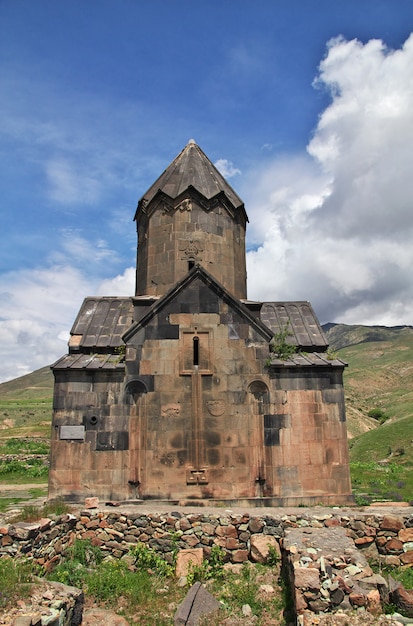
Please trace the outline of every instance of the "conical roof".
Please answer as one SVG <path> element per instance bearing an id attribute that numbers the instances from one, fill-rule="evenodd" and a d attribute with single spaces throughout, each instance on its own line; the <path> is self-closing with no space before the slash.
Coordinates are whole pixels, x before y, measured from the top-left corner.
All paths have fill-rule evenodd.
<path id="1" fill-rule="evenodd" d="M 209 200 L 223 191 L 228 199 L 235 208 L 243 208 L 244 203 L 192 138 L 185 147 L 141 198 L 138 207 L 142 202 L 146 204 L 152 200 L 159 191 L 174 199 L 191 186 Z"/>

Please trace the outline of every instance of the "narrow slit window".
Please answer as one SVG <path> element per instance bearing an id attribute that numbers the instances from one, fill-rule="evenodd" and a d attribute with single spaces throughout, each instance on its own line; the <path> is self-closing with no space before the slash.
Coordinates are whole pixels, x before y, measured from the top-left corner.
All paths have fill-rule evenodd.
<path id="1" fill-rule="evenodd" d="M 193 260 L 189 260 L 188 263 L 188 271 L 190 271 L 195 265 L 195 261 Z"/>
<path id="2" fill-rule="evenodd" d="M 199 364 L 199 339 L 198 337 L 194 337 L 193 340 L 193 364 L 194 366 L 198 366 Z"/>

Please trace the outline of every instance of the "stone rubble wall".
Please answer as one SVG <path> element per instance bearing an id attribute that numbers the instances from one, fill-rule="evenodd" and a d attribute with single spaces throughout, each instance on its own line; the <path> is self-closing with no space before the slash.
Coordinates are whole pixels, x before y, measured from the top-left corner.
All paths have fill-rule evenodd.
<path id="1" fill-rule="evenodd" d="M 11 607 L 7 612 L 0 615 L 0 625 L 13 626 L 79 626 L 82 622 L 84 599 L 84 595 L 82 590 L 56 582 L 39 579 L 31 588 L 30 598 L 27 602 L 20 600 L 17 606 Z"/>
<path id="2" fill-rule="evenodd" d="M 76 539 L 88 539 L 108 555 L 122 559 L 137 543 L 142 542 L 163 555 L 170 563 L 173 549 L 202 549 L 205 558 L 209 557 L 212 546 L 219 545 L 225 552 L 227 562 L 242 563 L 247 561 L 265 562 L 270 544 L 278 554 L 283 554 L 284 566 L 289 573 L 297 615 L 362 607 L 373 613 L 381 613 L 381 604 L 388 601 L 387 582 L 380 576 L 373 573 L 366 559 L 373 559 L 387 566 L 413 566 L 413 515 L 372 514 L 367 511 L 346 515 L 339 513 L 265 516 L 237 515 L 226 512 L 220 515 L 201 512 L 184 514 L 177 511 L 163 514 L 130 512 L 84 510 L 78 515 L 67 514 L 54 519 L 42 519 L 35 523 L 19 523 L 7 525 L 0 529 L 0 556 L 24 556 L 35 561 L 49 571 L 57 564 Z M 292 531 L 301 531 L 301 537 L 293 538 Z M 335 546 L 328 550 L 328 536 Z M 339 531 L 341 546 L 333 531 Z M 317 536 L 323 540 L 321 544 L 317 543 Z"/>

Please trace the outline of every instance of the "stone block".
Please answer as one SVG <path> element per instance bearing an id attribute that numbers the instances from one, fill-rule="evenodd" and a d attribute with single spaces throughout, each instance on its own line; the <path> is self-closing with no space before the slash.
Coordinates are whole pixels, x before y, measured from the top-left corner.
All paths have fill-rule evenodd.
<path id="1" fill-rule="evenodd" d="M 191 566 L 201 566 L 203 561 L 203 548 L 193 548 L 191 549 L 184 549 L 179 551 L 177 556 L 176 567 L 176 574 L 177 578 L 187 575 L 189 570 Z"/>
<path id="2" fill-rule="evenodd" d="M 85 498 L 85 502 L 84 505 L 86 509 L 94 509 L 99 507 L 99 498 L 95 497 L 87 497 L 89 498 Z"/>
<path id="3" fill-rule="evenodd" d="M 411 542 L 413 542 L 413 528 L 404 528 L 399 531 L 398 536 L 399 540 L 404 543 Z"/>
<path id="4" fill-rule="evenodd" d="M 402 518 L 398 516 L 392 515 L 385 515 L 383 518 L 379 528 L 382 530 L 386 530 L 398 533 L 402 529 L 404 528 L 404 523 Z"/>
<path id="5" fill-rule="evenodd" d="M 320 589 L 320 581 L 319 570 L 315 568 L 305 567 L 298 567 L 294 569 L 294 586 L 301 589 L 318 590 Z"/>
<path id="6" fill-rule="evenodd" d="M 211 615 L 220 609 L 221 605 L 198 581 L 190 589 L 187 595 L 179 606 L 174 617 L 174 626 L 196 626 L 202 617 L 207 615 Z M 212 620 L 210 623 L 214 623 Z"/>
<path id="7" fill-rule="evenodd" d="M 266 563 L 271 550 L 274 550 L 279 558 L 281 558 L 281 553 L 279 544 L 275 537 L 270 535 L 254 534 L 256 535 L 251 535 L 250 540 L 251 560 L 255 562 L 262 563 Z"/>
<path id="8" fill-rule="evenodd" d="M 401 561 L 403 565 L 413 565 L 413 550 L 411 550 L 400 555 L 400 561 Z"/>

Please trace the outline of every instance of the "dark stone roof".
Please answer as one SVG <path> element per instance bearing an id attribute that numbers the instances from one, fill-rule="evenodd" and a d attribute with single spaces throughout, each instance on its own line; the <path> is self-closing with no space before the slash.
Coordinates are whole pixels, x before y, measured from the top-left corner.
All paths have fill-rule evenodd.
<path id="1" fill-rule="evenodd" d="M 190 140 L 185 147 L 147 191 L 140 200 L 138 206 L 147 204 L 155 197 L 158 192 L 162 192 L 174 200 L 190 187 L 194 188 L 208 200 L 222 193 L 224 193 L 235 209 L 240 208 L 245 212 L 244 203 L 201 149 L 194 141 Z"/>
<path id="2" fill-rule="evenodd" d="M 131 298 L 109 297 L 89 297 L 84 300 L 71 330 L 72 337 L 69 343 L 70 348 L 114 348 L 123 345 L 122 335 L 125 331 L 133 322 L 133 303 Z"/>
<path id="3" fill-rule="evenodd" d="M 314 312 L 310 303 L 306 301 L 298 301 L 294 302 L 263 302 L 260 312 L 260 320 L 275 334 L 282 332 L 285 328 L 289 333 L 288 342 L 302 349 L 310 351 L 317 349 L 319 351 L 328 347 L 328 342 Z"/>
<path id="4" fill-rule="evenodd" d="M 328 358 L 327 354 L 314 352 L 304 353 L 299 352 L 286 359 L 280 359 L 273 355 L 271 357 L 271 366 L 279 368 L 280 367 L 284 368 L 301 366 L 302 367 L 306 367 L 310 366 L 315 367 L 348 367 L 348 363 L 338 358 Z"/>
<path id="5" fill-rule="evenodd" d="M 246 319 L 265 340 L 270 341 L 271 337 L 287 328 L 290 333 L 287 341 L 309 354 L 304 355 L 299 353 L 286 361 L 280 361 L 273 357 L 272 364 L 286 366 L 313 366 L 317 365 L 342 366 L 344 362 L 337 360 L 331 360 L 321 354 L 327 350 L 328 343 L 309 302 L 304 301 L 292 302 L 263 302 L 241 301 L 235 298 L 206 271 L 200 266 L 196 266 L 166 294 L 160 298 L 104 297 L 89 297 L 84 300 L 73 326 L 69 343 L 69 354 L 61 358 L 53 365 L 53 369 L 122 369 L 123 365 L 116 349 L 124 344 L 124 340 L 128 340 L 138 328 L 154 315 L 157 315 L 164 305 L 185 289 L 189 282 L 198 277 Z"/>
<path id="6" fill-rule="evenodd" d="M 104 370 L 124 370 L 124 361 L 121 355 L 105 354 L 78 354 L 70 354 L 62 357 L 51 366 L 53 370 L 71 369 Z"/>
<path id="7" fill-rule="evenodd" d="M 214 292 L 229 305 L 229 307 L 237 312 L 239 316 L 247 320 L 250 326 L 267 341 L 271 340 L 272 334 L 266 325 L 255 315 L 251 311 L 242 301 L 236 298 L 209 273 L 201 265 L 196 265 L 162 297 L 153 304 L 142 317 L 127 330 L 123 337 L 126 342 L 129 341 L 133 334 L 143 327 L 169 303 L 185 290 L 192 281 L 199 279 L 213 292 Z"/>

